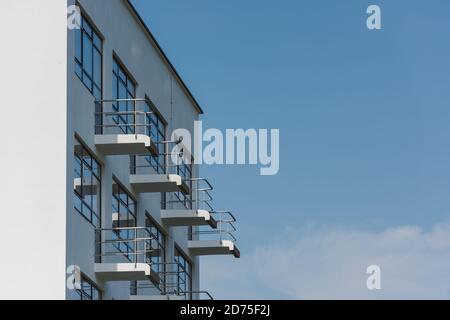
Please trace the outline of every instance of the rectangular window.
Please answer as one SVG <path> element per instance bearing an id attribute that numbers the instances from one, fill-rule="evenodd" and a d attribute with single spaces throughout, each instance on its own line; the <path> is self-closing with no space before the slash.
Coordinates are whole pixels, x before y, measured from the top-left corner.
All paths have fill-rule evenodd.
<path id="1" fill-rule="evenodd" d="M 149 135 L 154 143 L 165 141 L 166 125 L 156 108 L 151 102 L 145 104 L 145 112 L 151 112 L 147 118 L 147 123 L 149 123 Z M 158 156 L 145 156 L 145 162 L 159 174 L 165 174 L 165 144 L 161 143 L 157 143 L 158 152 Z"/>
<path id="2" fill-rule="evenodd" d="M 160 275 L 161 279 L 161 285 L 164 286 L 165 282 L 165 277 L 166 245 L 166 237 L 159 226 L 153 220 L 147 212 L 146 215 L 146 226 L 149 230 L 151 239 L 148 244 L 151 249 L 146 258 L 146 262 L 152 265 L 152 269 Z M 165 288 L 160 286 L 159 290 L 163 290 Z"/>
<path id="3" fill-rule="evenodd" d="M 113 94 L 113 99 L 134 99 L 135 97 L 136 85 L 126 71 L 119 63 L 116 58 L 114 58 L 113 65 L 113 86 L 112 90 Z M 113 118 L 113 119 L 123 133 L 134 133 L 134 129 L 133 125 L 135 122 L 134 114 L 130 113 L 135 110 L 135 101 L 122 101 L 120 102 L 113 103 L 112 107 L 115 112 L 119 112 L 121 113 Z"/>
<path id="4" fill-rule="evenodd" d="M 182 292 L 180 293 L 185 293 L 185 298 L 189 300 L 193 297 L 191 293 L 192 289 L 192 264 L 184 253 L 177 247 L 175 247 L 175 262 L 177 263 L 179 271 L 178 284 L 178 289 Z"/>
<path id="5" fill-rule="evenodd" d="M 88 279 L 83 275 L 82 274 L 81 281 L 81 289 L 79 289 L 71 290 L 71 295 L 70 300 L 100 300 L 102 299 L 102 295 L 101 291 L 93 282 Z"/>
<path id="6" fill-rule="evenodd" d="M 179 175 L 189 188 L 190 192 L 189 194 L 185 194 L 182 192 L 174 192 L 175 196 L 186 209 L 192 209 L 191 193 L 192 187 L 192 161 L 188 164 L 184 161 L 182 156 L 180 155 L 179 161 L 179 165 L 176 168 L 176 174 Z"/>
<path id="7" fill-rule="evenodd" d="M 101 166 L 83 145 L 79 140 L 75 139 L 74 150 L 74 206 L 77 212 L 78 212 L 90 222 L 94 227 L 99 228 L 101 227 Z"/>
<path id="8" fill-rule="evenodd" d="M 94 96 L 98 100 L 102 100 L 102 41 L 92 26 L 83 15 L 81 18 L 81 28 L 75 30 L 75 72 L 86 87 Z"/>
<path id="9" fill-rule="evenodd" d="M 115 245 L 116 249 L 123 253 L 126 258 L 131 261 L 135 258 L 134 251 L 134 244 L 132 240 L 135 238 L 135 232 L 132 228 L 136 226 L 136 201 L 132 197 L 122 186 L 117 180 L 114 180 L 113 189 L 112 202 L 113 224 L 115 240 L 118 240 Z"/>

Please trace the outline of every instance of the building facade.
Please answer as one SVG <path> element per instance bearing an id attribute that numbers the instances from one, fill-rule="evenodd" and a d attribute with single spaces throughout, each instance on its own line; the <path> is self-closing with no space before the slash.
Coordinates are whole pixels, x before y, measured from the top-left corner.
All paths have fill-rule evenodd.
<path id="1" fill-rule="evenodd" d="M 212 208 L 212 183 L 202 177 L 190 151 L 183 142 L 183 137 L 171 133 L 181 127 L 193 133 L 194 122 L 200 118 L 202 110 L 130 2 L 126 0 L 84 0 L 74 1 L 46 0 L 36 3 L 30 0 L 8 6 L 12 17 L 10 23 L 15 24 L 14 16 L 27 25 L 38 24 L 38 30 L 19 29 L 31 39 L 25 44 L 17 44 L 16 39 L 11 39 L 19 52 L 26 50 L 31 59 L 30 66 L 37 69 L 21 89 L 23 100 L 31 102 L 24 105 L 24 125 L 30 129 L 23 137 L 32 145 L 33 155 L 39 158 L 32 166 L 40 172 L 15 174 L 2 169 L 4 176 L 15 180 L 9 186 L 22 188 L 22 198 L 5 189 L 1 192 L 13 200 L 23 202 L 24 217 L 6 219 L 11 231 L 1 237 L 16 237 L 18 247 L 33 253 L 14 262 L 16 250 L 6 251 L 3 281 L 5 292 L 0 293 L 2 298 L 86 299 L 201 299 L 211 296 L 200 287 L 200 271 L 199 256 L 221 254 L 240 257 L 233 234 L 235 219 L 231 212 Z M 39 272 L 38 284 L 47 285 L 43 292 L 27 292 L 16 287 L 26 285 L 11 279 L 33 269 Z M 79 28 L 61 28 L 63 21 L 67 25 L 67 8 L 79 10 Z M 18 164 L 30 151 L 14 146 L 15 157 L 5 157 L 5 165 Z M 23 187 L 17 180 L 25 178 L 32 182 L 29 187 Z M 22 67 L 18 61 L 10 66 L 11 71 Z M 15 52 L 10 52 L 5 58 L 14 59 Z M 48 124 L 40 127 L 35 121 L 44 121 Z M 22 136 L 4 138 L 10 142 Z M 44 98 L 52 95 L 51 103 Z M 20 71 L 18 77 L 26 72 Z"/>

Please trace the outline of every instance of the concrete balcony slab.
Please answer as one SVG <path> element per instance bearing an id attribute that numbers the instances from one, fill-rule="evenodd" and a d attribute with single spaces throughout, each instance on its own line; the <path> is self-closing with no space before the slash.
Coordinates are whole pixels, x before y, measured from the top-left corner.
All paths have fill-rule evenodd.
<path id="1" fill-rule="evenodd" d="M 150 155 L 154 156 L 158 155 L 158 149 L 156 145 L 149 136 L 140 134 L 118 134 L 114 135 L 95 135 L 95 143 L 97 150 L 106 155 Z"/>

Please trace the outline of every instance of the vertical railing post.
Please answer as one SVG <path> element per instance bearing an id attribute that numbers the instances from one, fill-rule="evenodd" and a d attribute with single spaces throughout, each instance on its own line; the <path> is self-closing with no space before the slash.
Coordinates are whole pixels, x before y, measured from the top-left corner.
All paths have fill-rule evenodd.
<path id="1" fill-rule="evenodd" d="M 137 129 L 137 112 L 135 102 L 133 102 L 134 114 L 134 120 L 133 118 L 134 126 L 134 131 L 136 139 L 137 139 L 138 134 Z"/>
<path id="2" fill-rule="evenodd" d="M 219 229 L 220 241 L 222 241 L 222 230 L 223 218 L 223 214 L 221 211 L 220 214 Z"/>
<path id="3" fill-rule="evenodd" d="M 137 252 L 138 254 L 137 245 L 137 229 L 134 229 L 134 254 L 135 258 L 134 259 L 136 265 L 138 262 L 138 256 Z"/>
<path id="4" fill-rule="evenodd" d="M 195 198 L 196 206 L 196 210 L 199 210 L 200 208 L 200 200 L 199 181 L 197 180 L 198 181 L 193 181 L 193 187 L 195 184 L 196 200 Z"/>
<path id="5" fill-rule="evenodd" d="M 162 142 L 164 151 L 165 163 L 165 167 L 164 165 L 165 170 L 165 174 L 169 174 L 168 170 L 169 162 L 169 155 L 168 144 L 166 142 Z"/>
<path id="6" fill-rule="evenodd" d="M 177 265 L 176 275 L 177 279 L 177 293 L 180 294 L 180 266 L 178 262 Z"/>

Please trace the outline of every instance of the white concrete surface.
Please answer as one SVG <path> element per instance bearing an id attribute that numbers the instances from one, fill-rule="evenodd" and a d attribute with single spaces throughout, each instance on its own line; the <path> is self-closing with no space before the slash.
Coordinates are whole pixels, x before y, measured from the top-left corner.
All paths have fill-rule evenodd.
<path id="1" fill-rule="evenodd" d="M 134 175 L 130 175 L 130 183 L 133 188 L 137 193 L 172 192 L 176 192 L 183 191 L 183 183 L 182 179 L 179 175 L 173 174 L 155 174 L 141 175 L 138 174 Z"/>
<path id="2" fill-rule="evenodd" d="M 155 273 L 152 270 L 149 264 L 141 263 L 95 263 L 95 273 L 98 278 L 106 282 L 111 281 L 125 281 L 144 280 L 148 280 L 153 281 L 157 280 Z"/>
<path id="3" fill-rule="evenodd" d="M 204 210 L 190 210 L 172 209 L 167 210 L 161 210 L 161 218 L 164 223 L 169 226 L 195 226 L 208 225 L 213 228 L 217 228 L 217 223 L 208 211 Z"/>
<path id="4" fill-rule="evenodd" d="M 154 144 L 152 144 L 150 137 L 142 134 L 119 134 L 115 135 L 111 134 L 112 135 L 95 135 L 95 144 L 98 151 L 105 155 L 150 155 L 155 153 L 151 150 L 155 150 Z"/>

